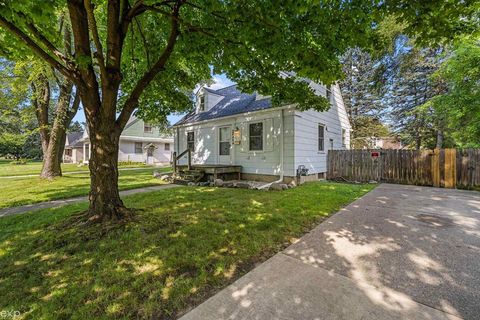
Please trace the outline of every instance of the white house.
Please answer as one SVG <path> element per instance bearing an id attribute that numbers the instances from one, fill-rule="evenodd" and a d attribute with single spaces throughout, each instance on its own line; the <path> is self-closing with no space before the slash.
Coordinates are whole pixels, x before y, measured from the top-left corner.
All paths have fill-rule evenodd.
<path id="1" fill-rule="evenodd" d="M 297 110 L 294 105 L 279 107 L 272 107 L 271 98 L 255 94 L 246 94 L 239 91 L 235 85 L 217 90 L 202 88 L 197 92 L 196 109 L 185 116 L 174 125 L 175 150 L 179 154 L 189 148 L 193 151 L 192 160 L 193 164 L 226 164 L 242 166 L 242 178 L 250 180 L 271 181 L 282 179 L 287 182 L 295 178 L 299 168 L 307 168 L 309 179 L 323 179 L 326 171 L 326 158 L 328 150 L 349 148 L 351 128 L 345 108 L 339 86 L 335 85 L 328 88 L 310 81 L 310 86 L 320 95 L 327 97 L 330 101 L 330 110 L 323 112 Z M 185 164 L 186 159 L 180 159 L 180 164 Z"/>
<path id="2" fill-rule="evenodd" d="M 127 124 L 120 137 L 119 150 L 119 161 L 124 161 L 141 162 L 149 164 L 168 164 L 171 160 L 171 155 L 173 151 L 173 138 L 166 136 L 156 127 L 146 123 L 142 120 L 132 116 Z M 63 160 L 66 163 L 88 163 L 90 155 L 90 145 L 89 141 L 88 130 L 81 132 L 74 132 L 67 135 Z"/>

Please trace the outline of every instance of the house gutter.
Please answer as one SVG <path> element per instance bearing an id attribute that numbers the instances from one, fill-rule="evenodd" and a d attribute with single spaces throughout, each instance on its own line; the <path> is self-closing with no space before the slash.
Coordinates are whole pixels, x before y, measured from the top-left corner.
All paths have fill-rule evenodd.
<path id="1" fill-rule="evenodd" d="M 281 113 L 280 142 L 280 175 L 279 179 L 270 183 L 261 186 L 256 189 L 260 190 L 266 189 L 268 188 L 273 184 L 278 183 L 282 183 L 284 178 L 284 109 L 281 109 Z"/>

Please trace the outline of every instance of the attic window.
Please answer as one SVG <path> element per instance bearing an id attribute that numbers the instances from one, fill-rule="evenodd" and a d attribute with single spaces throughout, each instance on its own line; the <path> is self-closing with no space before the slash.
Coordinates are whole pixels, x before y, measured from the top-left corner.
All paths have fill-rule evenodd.
<path id="1" fill-rule="evenodd" d="M 151 124 L 145 123 L 144 124 L 144 133 L 150 133 L 152 132 L 152 128 Z"/>
<path id="2" fill-rule="evenodd" d="M 332 93 L 331 91 L 331 87 L 327 87 L 329 88 L 326 88 L 326 96 L 325 96 L 329 103 L 331 102 L 331 97 Z"/>
<path id="3" fill-rule="evenodd" d="M 205 111 L 205 96 L 203 95 L 199 97 L 200 101 L 199 102 L 199 110 L 200 112 Z"/>

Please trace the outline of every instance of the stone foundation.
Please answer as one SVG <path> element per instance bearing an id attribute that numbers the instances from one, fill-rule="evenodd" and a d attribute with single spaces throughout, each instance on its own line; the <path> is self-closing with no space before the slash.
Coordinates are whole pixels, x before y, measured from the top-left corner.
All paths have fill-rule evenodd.
<path id="1" fill-rule="evenodd" d="M 272 182 L 277 181 L 280 177 L 281 176 L 275 175 L 258 174 L 242 173 L 241 176 L 242 180 L 254 181 L 267 182 Z M 283 179 L 283 183 L 289 184 L 293 181 L 294 181 L 298 184 L 302 184 L 306 182 L 313 181 L 317 181 L 322 179 L 319 179 L 319 174 L 310 174 L 312 175 L 302 176 L 298 179 L 294 176 L 284 176 Z"/>

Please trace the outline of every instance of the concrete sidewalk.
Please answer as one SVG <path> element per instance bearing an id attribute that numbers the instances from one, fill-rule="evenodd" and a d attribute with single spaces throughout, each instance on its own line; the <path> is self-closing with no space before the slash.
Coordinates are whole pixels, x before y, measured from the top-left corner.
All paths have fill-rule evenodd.
<path id="1" fill-rule="evenodd" d="M 66 205 L 81 202 L 88 201 L 88 197 L 85 196 L 71 198 L 55 200 L 51 201 L 33 204 L 15 207 L 0 209 L 0 218 L 6 216 L 18 214 L 43 209 L 60 207 Z M 180 185 L 168 184 L 163 185 L 155 186 L 120 191 L 120 196 L 126 196 L 134 194 L 143 193 L 178 187 Z"/>
<path id="2" fill-rule="evenodd" d="M 383 184 L 328 219 L 287 249 L 273 257 L 182 317 L 181 320 L 238 319 L 434 319 L 478 319 L 480 312 L 480 193 L 476 192 L 409 186 Z"/>

